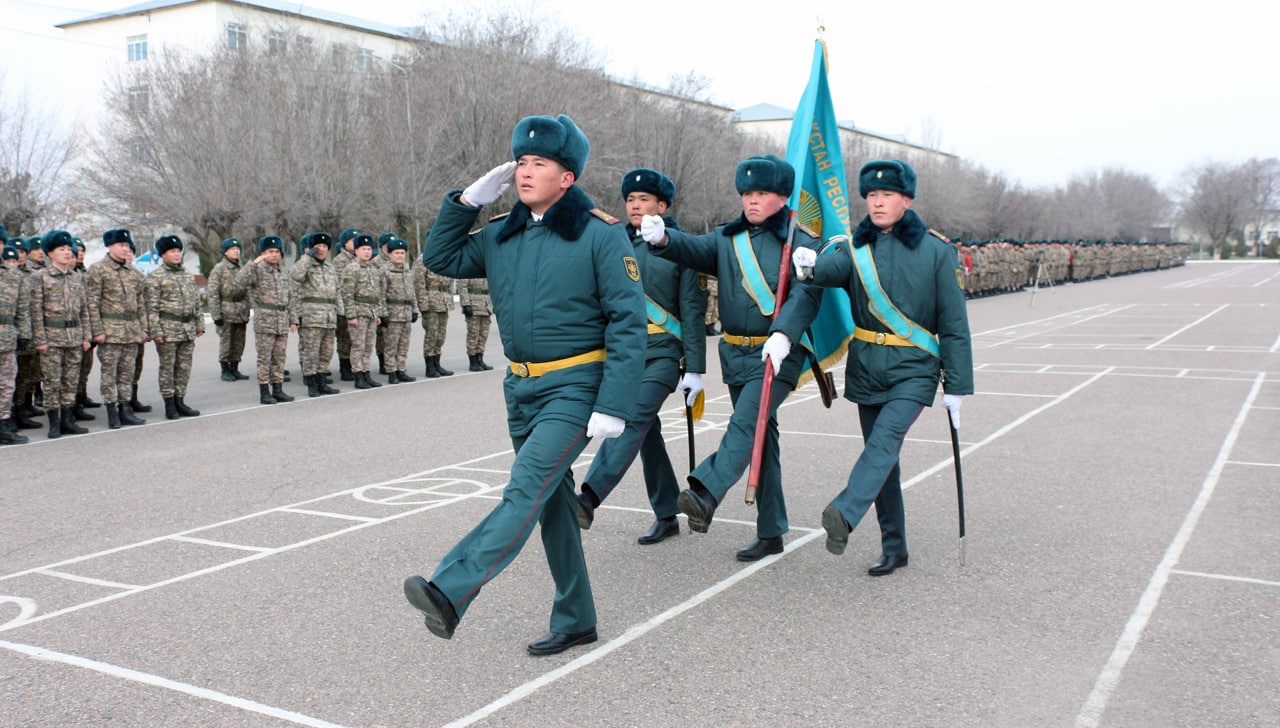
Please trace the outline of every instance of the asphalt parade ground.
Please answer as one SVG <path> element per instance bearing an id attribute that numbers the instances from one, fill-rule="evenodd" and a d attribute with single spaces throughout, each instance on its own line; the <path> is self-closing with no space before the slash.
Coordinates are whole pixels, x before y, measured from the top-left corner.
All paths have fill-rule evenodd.
<path id="1" fill-rule="evenodd" d="M 865 571 L 879 553 L 878 529 L 870 513 L 839 558 L 825 551 L 819 513 L 844 483 L 861 446 L 854 406 L 843 399 L 824 410 L 812 384 L 794 393 L 780 411 L 784 483 L 791 526 L 784 553 L 753 564 L 737 563 L 733 553 L 754 536 L 754 514 L 736 485 L 706 534 L 682 533 L 654 546 L 634 542 L 651 521 L 638 464 L 600 510 L 584 540 L 599 617 L 600 642 L 551 657 L 529 657 L 524 645 L 546 631 L 553 589 L 536 533 L 514 564 L 485 588 L 449 642 L 431 636 L 400 590 L 406 575 L 431 573 L 441 556 L 500 499 L 512 458 L 501 393 L 502 371 L 467 373 L 460 315 L 454 314 L 443 363 L 458 375 L 411 383 L 308 399 L 290 342 L 293 404 L 259 406 L 255 382 L 220 382 L 213 331 L 200 340 L 188 400 L 203 416 L 169 422 L 153 410 L 146 426 L 107 431 L 101 413 L 88 434 L 49 441 L 33 429 L 30 444 L 0 448 L 0 726 L 998 726 L 1280 726 L 1280 265 L 1258 263 L 1206 263 L 970 301 L 978 394 L 965 401 L 960 429 L 967 523 L 964 564 L 959 561 L 956 488 L 945 411 L 929 407 L 914 427 L 902 458 L 911 564 L 884 578 Z M 730 410 L 711 355 L 706 416 L 695 428 L 698 457 L 714 448 Z M 680 402 L 673 396 L 662 416 L 677 474 L 687 473 L 688 445 Z M 151 349 L 141 399 L 159 406 Z M 421 375 L 420 330 L 415 327 L 409 373 Z M 502 362 L 495 331 L 486 359 Z M 574 467 L 580 481 L 595 446 Z M 252 374 L 252 342 L 242 370 Z"/>

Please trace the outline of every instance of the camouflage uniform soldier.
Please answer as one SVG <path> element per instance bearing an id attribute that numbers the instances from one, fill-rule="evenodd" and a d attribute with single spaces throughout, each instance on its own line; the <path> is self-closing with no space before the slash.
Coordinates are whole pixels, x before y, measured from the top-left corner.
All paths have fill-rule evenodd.
<path id="1" fill-rule="evenodd" d="M 254 261 L 240 270 L 233 281 L 232 290 L 237 293 L 252 292 L 253 318 L 257 359 L 257 380 L 259 385 L 261 405 L 293 401 L 293 397 L 282 390 L 288 336 L 290 332 L 296 331 L 292 283 L 281 265 L 283 242 L 278 236 L 271 235 L 260 238 L 258 245 L 260 252 Z"/>
<path id="2" fill-rule="evenodd" d="M 93 350 L 97 348 L 97 343 L 91 340 L 89 352 L 81 358 L 81 362 L 77 387 L 76 403 L 73 409 L 73 413 L 77 421 L 96 419 L 93 415 L 86 413 L 85 409 L 97 408 L 101 407 L 103 403 L 92 400 L 89 396 L 87 390 L 88 379 L 91 373 L 93 365 Z M 78 237 L 73 237 L 74 248 L 76 252 L 75 271 L 83 277 L 87 272 L 84 262 L 86 251 L 86 247 L 82 239 Z"/>
<path id="3" fill-rule="evenodd" d="M 133 376 L 136 366 L 137 344 L 147 339 L 142 320 L 147 314 L 144 293 L 144 277 L 131 265 L 134 247 L 128 230 L 114 229 L 105 232 L 102 238 L 109 254 L 89 269 L 86 275 L 86 293 L 92 339 L 97 345 L 97 355 L 101 364 L 100 390 L 106 404 L 109 428 L 118 430 L 122 425 L 140 425 L 146 422 L 135 416 L 128 403 L 132 397 Z"/>
<path id="4" fill-rule="evenodd" d="M 16 424 L 18 417 L 16 406 L 11 410 L 7 405 L 13 402 L 17 372 L 16 349 L 27 346 L 32 335 L 30 317 L 30 297 L 29 285 L 25 274 L 16 267 L 19 256 L 16 246 L 4 245 L 1 255 L 5 265 L 0 265 L 0 444 L 25 444 L 29 439 L 17 433 Z"/>
<path id="5" fill-rule="evenodd" d="M 372 257 L 374 242 L 370 235 L 362 233 L 356 236 L 353 243 L 357 263 L 348 266 L 342 275 L 342 305 L 351 337 L 351 365 L 357 388 L 362 389 L 383 386 L 369 377 L 369 360 L 376 342 L 376 329 L 386 309 L 384 276 L 370 261 Z"/>
<path id="6" fill-rule="evenodd" d="M 339 274 L 327 260 L 332 238 L 324 231 L 304 235 L 302 242 L 305 252 L 291 268 L 290 276 L 296 287 L 295 291 L 300 358 L 309 397 L 338 393 L 337 389 L 330 386 L 324 377 L 334 352 L 337 321 L 343 317 L 339 292 Z"/>
<path id="7" fill-rule="evenodd" d="M 187 406 L 184 400 L 191 372 L 195 339 L 204 334 L 204 321 L 194 277 L 182 265 L 183 244 L 176 235 L 166 235 L 156 240 L 155 249 L 162 261 L 162 265 L 147 276 L 144 289 L 148 316 L 147 328 L 154 341 L 159 360 L 159 387 L 165 406 L 165 416 L 169 420 L 198 416 L 200 412 Z"/>
<path id="8" fill-rule="evenodd" d="M 345 381 L 354 381 L 355 377 L 351 369 L 350 358 L 351 341 L 346 316 L 340 316 L 336 328 L 336 346 L 339 359 L 340 371 L 340 380 Z M 333 257 L 332 264 L 339 277 L 339 287 L 341 287 L 341 276 L 346 267 L 355 262 L 353 240 L 360 232 L 354 227 L 343 230 L 339 236 L 339 244 L 340 248 Z"/>
<path id="9" fill-rule="evenodd" d="M 385 239 L 389 236 L 395 237 L 390 233 L 385 233 L 378 237 L 378 244 L 375 248 L 371 263 L 380 273 L 384 273 L 388 266 L 388 259 Z M 384 316 L 382 322 L 376 329 L 375 349 L 379 365 L 379 374 L 389 374 L 384 357 L 384 340 L 387 321 Z"/>
<path id="10" fill-rule="evenodd" d="M 469 359 L 469 371 L 490 371 L 493 367 L 484 362 L 483 356 L 489 333 L 492 309 L 488 293 L 487 279 L 467 279 L 459 282 L 460 304 L 466 323 L 467 336 L 466 341 L 466 349 Z"/>
<path id="11" fill-rule="evenodd" d="M 245 346 L 245 340 L 250 311 L 249 301 L 244 293 L 235 296 L 230 293 L 232 281 L 241 268 L 242 242 L 235 238 L 227 238 L 221 244 L 222 259 L 211 270 L 207 283 L 208 304 L 219 339 L 219 357 L 222 381 L 232 382 L 249 379 L 238 370 Z"/>
<path id="12" fill-rule="evenodd" d="M 410 382 L 417 380 L 406 373 L 406 362 L 412 323 L 418 320 L 413 272 L 407 262 L 407 243 L 391 233 L 384 233 L 381 241 L 386 251 L 384 269 L 386 312 L 379 330 L 383 332 L 383 360 L 388 371 L 389 383 Z"/>
<path id="13" fill-rule="evenodd" d="M 40 355 L 43 374 L 44 400 L 49 418 L 48 438 L 53 439 L 66 434 L 83 434 L 88 431 L 76 424 L 73 412 L 81 357 L 89 348 L 88 312 L 83 280 L 74 270 L 74 247 L 71 235 L 65 231 L 53 230 L 46 234 L 42 244 L 43 252 L 49 256 L 52 264 L 35 274 L 31 282 L 32 341 Z"/>
<path id="14" fill-rule="evenodd" d="M 708 299 L 707 308 L 705 316 L 707 336 L 717 336 L 720 332 L 718 326 L 719 317 L 718 300 L 718 280 L 713 276 L 706 276 L 706 280 L 708 285 Z"/>
<path id="15" fill-rule="evenodd" d="M 452 279 L 442 276 L 431 271 L 419 260 L 415 263 L 414 275 L 417 304 L 422 316 L 422 326 L 424 330 L 423 351 L 426 367 L 426 376 L 430 378 L 453 375 L 452 371 L 444 369 L 440 362 L 441 352 L 446 333 L 448 312 L 453 306 Z"/>
<path id="16" fill-rule="evenodd" d="M 28 344 L 27 347 L 19 347 L 17 351 L 18 371 L 15 387 L 15 399 L 19 406 L 18 411 L 21 416 L 17 423 L 18 429 L 38 429 L 41 425 L 27 418 L 46 414 L 45 410 L 38 406 L 37 399 L 43 376 L 41 359 L 33 344 Z M 29 279 L 29 283 L 34 284 L 34 278 L 45 266 L 45 260 L 39 236 L 28 239 L 17 238 L 19 250 L 25 252 L 25 257 L 21 261 L 20 268 Z"/>

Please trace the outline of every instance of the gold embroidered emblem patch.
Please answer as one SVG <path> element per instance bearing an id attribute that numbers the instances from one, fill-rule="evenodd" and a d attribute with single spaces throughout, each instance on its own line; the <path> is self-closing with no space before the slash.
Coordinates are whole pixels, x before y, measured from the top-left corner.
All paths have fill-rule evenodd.
<path id="1" fill-rule="evenodd" d="M 633 257 L 628 256 L 623 259 L 624 264 L 628 277 L 637 282 L 640 280 L 640 275 L 637 260 Z"/>
<path id="2" fill-rule="evenodd" d="M 958 267 L 955 271 L 956 278 L 958 285 L 961 290 L 965 290 L 964 276 L 963 269 Z"/>
<path id="3" fill-rule="evenodd" d="M 704 274 L 699 274 L 697 278 L 697 282 L 699 290 L 704 291 L 708 291 L 708 285 L 707 276 Z"/>

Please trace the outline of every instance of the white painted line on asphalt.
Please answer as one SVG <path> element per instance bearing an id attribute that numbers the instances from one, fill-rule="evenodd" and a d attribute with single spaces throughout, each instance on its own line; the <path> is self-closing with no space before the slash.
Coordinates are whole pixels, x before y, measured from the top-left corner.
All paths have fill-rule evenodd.
<path id="1" fill-rule="evenodd" d="M 1280 467 L 1280 463 L 1257 462 L 1247 461 L 1242 461 L 1230 460 L 1227 464 L 1236 465 L 1264 467 Z M 1263 408 L 1253 408 L 1256 409 L 1265 409 Z"/>
<path id="2" fill-rule="evenodd" d="M 1268 353 L 1276 353 L 1280 352 L 1280 335 L 1278 335 L 1272 346 L 1269 348 Z"/>
<path id="3" fill-rule="evenodd" d="M 131 669 L 25 644 L 0 641 L 0 647 L 44 661 L 60 663 L 75 667 L 92 670 L 109 676 L 185 694 L 194 697 L 218 703 L 240 710 L 259 714 L 296 724 L 321 728 L 344 728 L 340 725 L 294 712 L 266 705 L 254 701 L 199 687 Z"/>
<path id="4" fill-rule="evenodd" d="M 277 511 L 281 512 L 346 520 L 365 522 L 371 522 L 380 520 L 376 518 L 339 513 L 296 508 L 282 508 Z"/>
<path id="5" fill-rule="evenodd" d="M 58 571 L 51 569 L 42 569 L 34 572 L 41 575 L 72 581 L 111 588 L 126 590 L 131 590 L 140 588 L 136 585 L 99 579 L 90 577 Z"/>
<path id="6" fill-rule="evenodd" d="M 699 593 L 642 623 L 634 625 L 621 635 L 559 667 L 517 687 L 500 698 L 469 714 L 447 724 L 444 728 L 462 728 L 480 721 L 536 692 L 540 689 L 593 663 L 647 634 L 663 624 L 707 601 L 798 549 L 802 545 L 821 536 L 825 538 L 825 531 L 819 529 L 789 543 L 784 553 L 766 557 L 748 566 Z"/>
<path id="7" fill-rule="evenodd" d="M 1076 720 L 1076 728 L 1097 728 L 1110 697 L 1118 685 L 1124 668 L 1135 649 L 1159 601 L 1170 574 L 1177 563 L 1215 489 L 1252 406 L 1261 389 L 1266 377 L 1265 373 L 1259 373 L 1239 410 L 1197 497 L 1155 571 Z"/>
<path id="8" fill-rule="evenodd" d="M 1229 305 L 1224 304 L 1204 316 L 1144 348 L 1148 350 L 1154 349 L 1192 328 L 1196 326 L 1229 307 Z"/>
<path id="9" fill-rule="evenodd" d="M 1219 574 L 1213 574 L 1201 572 L 1189 571 L 1174 569 L 1169 573 L 1174 574 L 1204 578 L 1221 580 L 1276 587 L 1280 587 L 1280 582 L 1264 580 L 1253 578 Z"/>
<path id="10" fill-rule="evenodd" d="M 252 552 L 261 553 L 272 551 L 273 549 L 269 547 L 252 546 L 208 539 L 180 535 L 171 537 L 168 540 L 184 542 L 207 546 Z"/>

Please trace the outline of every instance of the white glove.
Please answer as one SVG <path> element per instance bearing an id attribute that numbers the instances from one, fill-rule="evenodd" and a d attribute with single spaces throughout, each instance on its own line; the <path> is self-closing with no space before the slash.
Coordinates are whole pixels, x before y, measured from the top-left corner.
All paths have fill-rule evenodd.
<path id="1" fill-rule="evenodd" d="M 478 179 L 465 189 L 462 194 L 463 201 L 471 206 L 480 207 L 493 203 L 508 189 L 516 167 L 516 161 L 511 161 L 497 166 Z"/>
<path id="2" fill-rule="evenodd" d="M 611 439 L 620 436 L 623 432 L 626 424 L 623 419 L 610 415 L 598 412 L 592 412 L 587 426 L 586 433 L 589 438 Z"/>
<path id="3" fill-rule="evenodd" d="M 640 231 L 641 236 L 647 243 L 660 247 L 665 244 L 666 233 L 665 228 L 665 221 L 661 216 L 653 215 L 645 215 L 642 219 Z"/>
<path id="4" fill-rule="evenodd" d="M 792 257 L 798 279 L 805 280 L 811 277 L 813 268 L 816 264 L 817 252 L 811 248 L 801 247 L 796 247 L 793 251 Z"/>
<path id="5" fill-rule="evenodd" d="M 762 360 L 772 361 L 774 373 L 780 372 L 783 360 L 787 358 L 791 350 L 792 343 L 788 336 L 781 332 L 773 332 L 766 341 L 762 348 Z"/>
<path id="6" fill-rule="evenodd" d="M 953 426 L 958 430 L 960 426 L 960 411 L 962 403 L 962 395 L 943 394 L 943 400 L 944 406 L 948 409 L 951 420 Z"/>
<path id="7" fill-rule="evenodd" d="M 688 406 L 693 406 L 698 395 L 704 389 L 700 373 L 686 372 L 681 378 L 678 388 L 682 392 L 687 390 L 687 394 L 685 401 Z"/>

